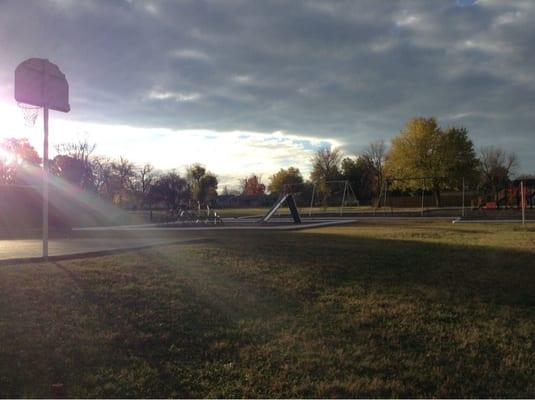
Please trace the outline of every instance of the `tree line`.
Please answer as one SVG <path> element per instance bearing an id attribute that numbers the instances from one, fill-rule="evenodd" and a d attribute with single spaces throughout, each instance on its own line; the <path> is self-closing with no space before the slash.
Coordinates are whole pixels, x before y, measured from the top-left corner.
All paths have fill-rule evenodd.
<path id="1" fill-rule="evenodd" d="M 317 150 L 312 157 L 312 171 L 307 183 L 297 168 L 282 169 L 270 177 L 268 189 L 272 192 L 279 192 L 293 185 L 314 185 L 322 201 L 326 202 L 332 190 L 329 181 L 346 180 L 351 184 L 361 204 L 369 204 L 377 202 L 383 190 L 412 191 L 421 190 L 424 182 L 424 190 L 432 192 L 437 206 L 441 205 L 441 192 L 448 190 L 461 190 L 463 185 L 497 199 L 499 191 L 511 182 L 519 166 L 518 159 L 514 152 L 509 152 L 498 146 L 483 146 L 477 152 L 467 130 L 464 126 L 440 128 L 435 118 L 419 118 L 410 119 L 399 134 L 393 138 L 389 149 L 383 139 L 370 143 L 366 150 L 353 156 L 344 156 L 340 150 L 328 147 Z"/>
<path id="2" fill-rule="evenodd" d="M 297 167 L 281 169 L 270 177 L 267 185 L 263 184 L 259 176 L 252 174 L 242 179 L 238 190 L 221 189 L 221 194 L 256 198 L 266 197 L 268 193 L 276 195 L 286 190 L 290 190 L 310 193 L 312 186 L 322 202 L 326 202 L 331 194 L 331 181 L 343 180 L 349 182 L 361 204 L 370 204 L 377 200 L 385 187 L 401 191 L 421 189 L 421 178 L 426 178 L 426 190 L 432 192 L 438 207 L 443 190 L 459 190 L 462 183 L 497 197 L 500 189 L 510 182 L 518 167 L 518 160 L 515 154 L 496 146 L 482 147 L 477 153 L 465 127 L 440 127 L 435 118 L 412 118 L 393 140 L 389 148 L 383 140 L 372 142 L 364 152 L 350 156 L 344 156 L 340 149 L 328 147 L 319 149 L 312 155 L 310 176 L 306 180 Z M 154 205 L 165 208 L 172 213 L 176 213 L 183 207 L 190 208 L 215 204 L 218 194 L 218 177 L 198 162 L 186 168 L 186 173 L 182 175 L 176 170 L 158 171 L 150 163 L 140 167 L 123 157 L 112 159 L 94 154 L 96 146 L 86 141 L 58 145 L 56 149 L 57 155 L 50 162 L 50 173 L 80 190 L 91 192 L 108 201 L 123 207 L 142 209 L 152 209 Z M 41 160 L 37 152 L 26 139 L 3 139 L 0 145 L 0 184 L 38 184 L 39 174 L 32 173 L 32 167 L 40 166 Z"/>
<path id="3" fill-rule="evenodd" d="M 151 209 L 156 204 L 161 205 L 172 213 L 177 213 L 181 207 L 193 208 L 214 203 L 217 196 L 218 178 L 199 163 L 187 167 L 184 177 L 175 170 L 159 171 L 149 164 L 138 167 L 132 162 L 123 157 L 116 159 L 94 155 L 96 145 L 85 141 L 57 145 L 56 150 L 57 154 L 49 163 L 50 174 L 69 184 L 73 188 L 92 193 L 103 199 L 120 206 L 136 209 Z M 41 177 L 38 167 L 43 163 L 37 152 L 26 139 L 9 138 L 0 142 L 0 185 L 39 185 Z"/>

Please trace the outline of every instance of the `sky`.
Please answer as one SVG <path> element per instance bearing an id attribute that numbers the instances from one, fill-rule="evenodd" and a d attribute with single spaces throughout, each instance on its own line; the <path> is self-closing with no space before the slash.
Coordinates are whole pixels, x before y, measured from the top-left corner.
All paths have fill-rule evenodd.
<path id="1" fill-rule="evenodd" d="M 51 112 L 50 145 L 84 139 L 97 144 L 96 153 L 116 157 L 123 155 L 139 165 L 149 162 L 162 169 L 181 167 L 199 161 L 219 176 L 222 185 L 236 186 L 238 179 L 254 172 L 265 180 L 278 169 L 296 165 L 307 176 L 312 152 L 323 146 L 335 146 L 350 156 L 364 150 L 372 140 L 389 140 L 400 132 L 407 120 L 416 116 L 436 117 L 442 126 L 466 126 L 476 146 L 497 145 L 519 154 L 520 172 L 535 173 L 535 2 L 491 0 L 393 1 L 297 1 L 204 0 L 151 1 L 117 0 L 85 1 L 69 0 L 0 0 L 0 137 L 27 137 L 40 151 L 42 139 L 41 121 L 32 129 L 24 126 L 13 96 L 13 71 L 20 62 L 31 57 L 49 58 L 66 74 L 70 87 L 71 113 Z"/>

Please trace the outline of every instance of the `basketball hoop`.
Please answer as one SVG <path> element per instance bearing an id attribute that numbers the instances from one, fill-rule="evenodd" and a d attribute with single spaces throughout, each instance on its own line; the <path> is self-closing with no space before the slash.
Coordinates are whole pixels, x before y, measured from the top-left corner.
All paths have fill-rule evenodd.
<path id="1" fill-rule="evenodd" d="M 34 127 L 41 107 L 29 104 L 18 102 L 17 104 L 22 111 L 25 125 L 29 127 Z"/>
<path id="2" fill-rule="evenodd" d="M 44 133 L 43 148 L 43 183 L 42 187 L 43 199 L 43 227 L 42 231 L 43 241 L 43 260 L 48 261 L 48 235 L 49 221 L 48 216 L 49 204 L 49 192 L 48 184 L 49 180 L 48 139 L 49 135 L 48 128 L 49 110 L 65 112 L 70 112 L 68 82 L 58 66 L 46 59 L 30 58 L 19 64 L 15 70 L 15 99 L 22 110 L 25 123 L 29 126 L 34 126 L 40 109 L 43 108 L 43 129 Z"/>

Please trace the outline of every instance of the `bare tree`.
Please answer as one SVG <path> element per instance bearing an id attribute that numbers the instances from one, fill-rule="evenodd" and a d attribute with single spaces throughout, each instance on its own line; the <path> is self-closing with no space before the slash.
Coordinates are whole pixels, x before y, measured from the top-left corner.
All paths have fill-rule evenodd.
<path id="1" fill-rule="evenodd" d="M 325 147 L 318 150 L 313 154 L 312 159 L 313 168 L 310 177 L 311 181 L 316 185 L 316 191 L 321 199 L 323 207 L 327 207 L 327 201 L 331 194 L 330 188 L 327 182 L 331 180 L 335 180 L 339 179 L 341 175 L 340 166 L 342 159 L 342 152 L 338 149 L 332 149 L 329 147 Z"/>
<path id="2" fill-rule="evenodd" d="M 138 198 L 138 205 L 140 209 L 144 209 L 148 205 L 152 215 L 152 205 L 150 199 L 150 192 L 153 185 L 157 177 L 154 167 L 150 164 L 146 163 L 148 164 L 143 165 L 136 174 L 133 181 L 133 188 Z"/>
<path id="3" fill-rule="evenodd" d="M 94 181 L 94 176 L 92 168 L 91 156 L 96 148 L 96 144 L 90 143 L 84 139 L 77 142 L 65 143 L 57 145 L 56 150 L 58 154 L 58 163 L 62 163 L 64 167 L 77 170 L 75 171 L 63 171 L 65 176 L 71 177 L 71 183 L 75 183 L 81 187 L 86 189 L 90 187 L 95 186 Z M 76 177 L 76 182 L 73 181 L 72 177 Z"/>
<path id="4" fill-rule="evenodd" d="M 134 185 L 133 180 L 135 173 L 134 165 L 129 161 L 122 157 L 118 160 L 111 160 L 106 157 L 93 157 L 90 159 L 94 177 L 94 186 L 97 192 L 101 197 L 121 205 L 124 199 L 132 190 Z"/>
<path id="5" fill-rule="evenodd" d="M 132 188 L 132 180 L 135 175 L 134 168 L 134 164 L 125 158 L 121 157 L 120 156 L 119 160 L 113 161 L 111 165 L 113 173 L 114 181 L 114 191 L 115 197 L 117 204 L 122 205 L 124 198 Z"/>
<path id="6" fill-rule="evenodd" d="M 510 181 L 519 164 L 517 156 L 514 152 L 508 152 L 502 148 L 495 146 L 485 146 L 480 149 L 480 171 L 482 176 L 484 188 L 491 191 L 495 201 L 498 201 L 498 191 Z"/>
<path id="7" fill-rule="evenodd" d="M 89 143 L 86 139 L 75 142 L 58 144 L 56 147 L 56 151 L 61 154 L 66 155 L 79 160 L 88 161 L 96 148 L 96 143 Z"/>
<path id="8" fill-rule="evenodd" d="M 113 174 L 112 163 L 109 158 L 100 156 L 91 157 L 90 161 L 94 179 L 93 178 L 93 183 L 96 191 L 101 197 L 108 200 L 112 200 L 114 195 L 113 190 L 113 185 L 112 178 Z"/>
<path id="9" fill-rule="evenodd" d="M 372 175 L 372 192 L 377 198 L 378 196 L 384 181 L 384 168 L 386 157 L 387 151 L 387 147 L 383 139 L 381 139 L 370 143 L 367 151 L 362 155 L 369 168 Z"/>
<path id="10" fill-rule="evenodd" d="M 332 149 L 328 147 L 325 147 L 318 150 L 313 154 L 312 159 L 313 169 L 311 175 L 311 180 L 316 183 L 331 180 L 338 179 L 340 175 L 340 164 L 342 160 L 342 152 L 338 149 Z"/>

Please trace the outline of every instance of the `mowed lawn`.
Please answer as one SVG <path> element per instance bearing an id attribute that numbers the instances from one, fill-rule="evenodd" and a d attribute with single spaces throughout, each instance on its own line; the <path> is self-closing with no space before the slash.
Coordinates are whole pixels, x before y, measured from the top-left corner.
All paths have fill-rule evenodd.
<path id="1" fill-rule="evenodd" d="M 527 397 L 535 397 L 535 227 L 499 225 L 455 225 L 446 222 L 370 223 L 293 232 L 231 232 L 207 235 L 215 240 L 201 244 L 170 246 L 110 256 L 52 263 L 0 267 L 0 397 L 51 397 L 51 384 L 61 383 L 70 397 Z"/>

